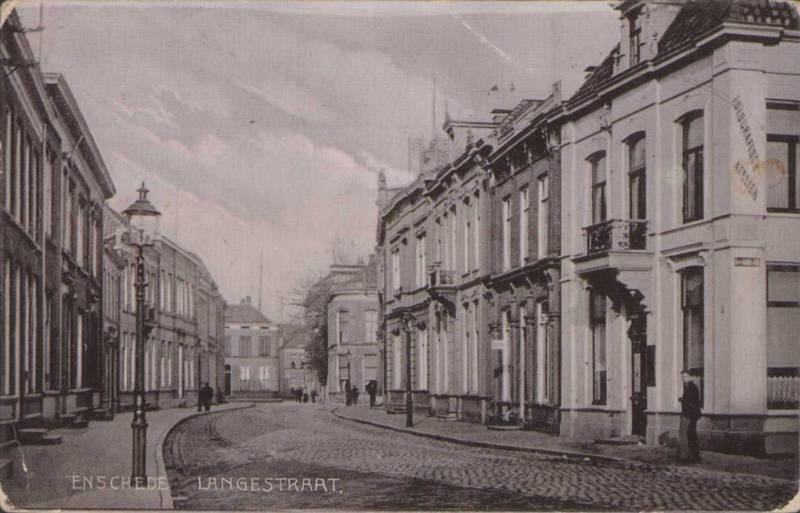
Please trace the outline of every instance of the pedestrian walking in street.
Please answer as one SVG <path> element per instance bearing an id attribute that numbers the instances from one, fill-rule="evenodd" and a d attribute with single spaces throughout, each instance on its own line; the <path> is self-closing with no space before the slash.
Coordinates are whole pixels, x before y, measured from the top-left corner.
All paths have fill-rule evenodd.
<path id="1" fill-rule="evenodd" d="M 357 386 L 353 386 L 355 387 L 352 387 L 351 392 L 352 396 L 351 403 L 353 406 L 357 406 L 357 403 L 359 395 L 359 390 Z"/>
<path id="2" fill-rule="evenodd" d="M 352 400 L 351 385 L 349 380 L 345 380 L 345 392 L 346 406 L 350 406 L 352 402 Z"/>
<path id="3" fill-rule="evenodd" d="M 296 400 L 296 392 L 295 387 L 292 386 L 290 389 L 290 397 Z"/>
<path id="4" fill-rule="evenodd" d="M 303 403 L 308 403 L 309 399 L 309 395 L 307 389 L 303 389 L 303 393 L 302 400 Z"/>
<path id="5" fill-rule="evenodd" d="M 211 406 L 212 401 L 214 396 L 214 390 L 207 381 L 200 391 L 201 395 L 201 401 L 204 407 L 205 411 L 209 411 Z"/>
<path id="6" fill-rule="evenodd" d="M 369 404 L 370 408 L 374 408 L 376 404 L 377 386 L 377 381 L 373 379 L 369 381 L 365 388 L 369 396 L 370 400 Z"/>
<path id="7" fill-rule="evenodd" d="M 685 462 L 701 462 L 700 456 L 697 432 L 697 423 L 702 415 L 701 410 L 700 393 L 699 389 L 688 372 L 684 370 L 681 373 L 681 377 L 684 384 L 683 394 L 680 399 L 681 405 L 681 413 L 679 431 L 680 442 L 679 447 L 679 460 Z"/>
<path id="8" fill-rule="evenodd" d="M 312 389 L 311 394 L 311 399 L 312 403 L 315 403 L 316 401 L 317 393 L 316 389 Z"/>

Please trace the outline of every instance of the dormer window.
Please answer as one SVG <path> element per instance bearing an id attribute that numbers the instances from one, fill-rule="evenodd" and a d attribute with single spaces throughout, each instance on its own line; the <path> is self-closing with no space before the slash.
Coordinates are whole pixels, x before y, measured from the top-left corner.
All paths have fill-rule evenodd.
<path id="1" fill-rule="evenodd" d="M 637 9 L 628 15 L 629 39 L 629 65 L 632 67 L 638 64 L 641 59 L 641 9 Z"/>

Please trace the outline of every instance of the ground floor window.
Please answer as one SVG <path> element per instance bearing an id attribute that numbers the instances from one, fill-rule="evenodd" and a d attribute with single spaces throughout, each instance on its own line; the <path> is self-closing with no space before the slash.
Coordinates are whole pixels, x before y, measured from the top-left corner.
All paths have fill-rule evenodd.
<path id="1" fill-rule="evenodd" d="M 550 354 L 549 347 L 550 342 L 548 335 L 548 302 L 540 302 L 536 304 L 535 318 L 536 328 L 536 401 L 541 404 L 548 402 L 549 398 L 548 389 L 548 385 L 550 368 L 548 359 Z"/>
<path id="2" fill-rule="evenodd" d="M 418 349 L 418 388 L 421 390 L 427 390 L 428 386 L 428 354 L 427 331 L 425 328 L 420 328 L 417 333 Z"/>
<path id="3" fill-rule="evenodd" d="M 800 334 L 800 281 L 800 264 L 788 265 L 767 265 L 767 409 L 797 409 L 800 405 Z"/>
<path id="4" fill-rule="evenodd" d="M 606 349 L 606 296 L 593 290 L 590 294 L 590 322 L 592 353 L 592 374 L 593 378 L 592 399 L 592 404 L 602 405 L 606 404 L 607 398 L 607 372 Z"/>

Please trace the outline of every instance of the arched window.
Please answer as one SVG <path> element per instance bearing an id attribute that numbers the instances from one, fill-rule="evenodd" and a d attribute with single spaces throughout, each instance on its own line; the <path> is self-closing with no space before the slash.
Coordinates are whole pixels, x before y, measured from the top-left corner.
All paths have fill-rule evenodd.
<path id="1" fill-rule="evenodd" d="M 606 164 L 606 156 L 605 152 L 597 152 L 589 158 L 591 169 L 592 186 L 591 189 L 592 213 L 592 224 L 597 224 L 607 220 L 606 187 L 606 177 L 607 173 Z"/>
<path id="2" fill-rule="evenodd" d="M 683 222 L 689 222 L 702 219 L 704 214 L 703 197 L 703 181 L 704 133 L 702 112 L 697 111 L 685 116 L 681 122 L 682 128 L 682 156 L 683 178 Z"/>
<path id="3" fill-rule="evenodd" d="M 647 219 L 646 199 L 646 154 L 645 150 L 646 144 L 644 133 L 638 133 L 627 140 L 628 153 L 629 202 L 629 215 L 630 219 L 639 220 Z"/>

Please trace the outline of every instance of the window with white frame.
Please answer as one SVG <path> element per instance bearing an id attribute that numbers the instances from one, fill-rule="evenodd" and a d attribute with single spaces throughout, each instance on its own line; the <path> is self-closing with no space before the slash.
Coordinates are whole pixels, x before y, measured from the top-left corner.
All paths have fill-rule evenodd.
<path id="1" fill-rule="evenodd" d="M 519 190 L 520 211 L 519 212 L 520 219 L 519 220 L 519 262 L 520 266 L 524 266 L 526 263 L 526 258 L 528 255 L 529 202 L 529 188 L 526 186 Z"/>
<path id="2" fill-rule="evenodd" d="M 538 258 L 545 258 L 549 250 L 548 246 L 549 222 L 549 178 L 546 174 L 539 177 L 537 181 L 538 185 L 538 193 L 537 222 L 537 250 Z"/>
<path id="3" fill-rule="evenodd" d="M 470 391 L 474 394 L 479 393 L 479 370 L 480 366 L 478 361 L 479 357 L 478 349 L 479 345 L 480 330 L 479 313 L 479 301 L 474 301 L 472 310 L 473 318 L 472 326 L 474 330 L 472 340 L 472 346 L 470 350 L 471 359 L 473 367 L 473 371 L 471 375 Z"/>
<path id="4" fill-rule="evenodd" d="M 510 196 L 502 200 L 502 270 L 506 271 L 511 269 L 511 224 L 512 220 L 511 213 L 511 199 Z"/>

